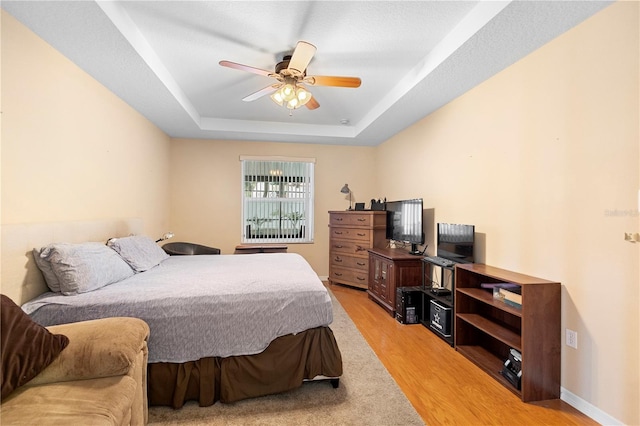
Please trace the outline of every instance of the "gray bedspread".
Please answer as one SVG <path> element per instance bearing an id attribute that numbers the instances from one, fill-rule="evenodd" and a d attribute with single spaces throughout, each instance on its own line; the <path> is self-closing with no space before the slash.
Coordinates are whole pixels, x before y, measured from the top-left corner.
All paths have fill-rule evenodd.
<path id="1" fill-rule="evenodd" d="M 172 256 L 153 269 L 92 292 L 67 297 L 58 293 L 45 293 L 21 306 L 35 321 L 46 326 L 105 317 L 120 316 L 139 317 L 150 325 L 149 362 L 185 362 L 211 356 L 225 357 L 260 353 L 277 337 L 331 324 L 333 317 L 331 301 L 327 290 L 305 259 L 299 255 L 291 253 L 268 254 Z"/>

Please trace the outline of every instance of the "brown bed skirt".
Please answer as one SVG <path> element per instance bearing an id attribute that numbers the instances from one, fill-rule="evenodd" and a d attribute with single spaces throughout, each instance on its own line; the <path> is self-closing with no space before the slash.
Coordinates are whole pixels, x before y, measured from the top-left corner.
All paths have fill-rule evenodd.
<path id="1" fill-rule="evenodd" d="M 181 408 L 186 401 L 197 400 L 200 406 L 210 406 L 217 401 L 229 402 L 292 390 L 302 385 L 304 379 L 312 379 L 317 376 L 338 377 L 342 375 L 342 357 L 330 327 L 318 327 L 293 335 L 288 335 L 277 338 L 262 352 L 254 355 L 225 357 L 210 357 L 184 363 L 153 363 L 148 365 L 148 393 L 149 405 L 155 406 L 159 405 Z"/>

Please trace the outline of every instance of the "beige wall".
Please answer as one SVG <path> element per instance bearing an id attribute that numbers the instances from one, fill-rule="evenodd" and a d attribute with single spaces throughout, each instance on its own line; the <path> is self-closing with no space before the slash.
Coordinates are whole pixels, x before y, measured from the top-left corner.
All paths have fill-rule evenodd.
<path id="1" fill-rule="evenodd" d="M 354 190 L 354 201 L 367 202 L 374 197 L 401 198 L 424 197 L 426 207 L 432 209 L 433 220 L 476 224 L 480 262 L 563 282 L 563 326 L 578 331 L 579 350 L 563 347 L 563 388 L 626 424 L 640 424 L 637 402 L 640 398 L 638 365 L 640 245 L 623 242 L 623 232 L 638 232 L 638 190 L 640 183 L 638 80 L 638 2 L 626 2 L 613 5 L 377 148 L 226 141 L 170 140 L 166 135 L 6 14 L 2 12 L 2 174 L 2 223 L 12 223 L 134 216 L 144 218 L 148 234 L 158 235 L 171 227 L 177 239 L 218 246 L 227 254 L 240 242 L 240 155 L 289 155 L 316 158 L 316 243 L 290 246 L 290 250 L 305 255 L 320 276 L 328 274 L 328 211 L 346 209 L 349 201 L 338 191 L 345 182 Z M 408 180 L 403 170 L 423 170 L 422 178 Z"/>
<path id="2" fill-rule="evenodd" d="M 375 148 L 282 143 L 198 140 L 173 140 L 171 144 L 171 226 L 177 240 L 191 241 L 220 248 L 224 254 L 233 253 L 235 246 L 241 243 L 241 178 L 240 155 L 286 156 L 315 158 L 315 236 L 313 244 L 288 244 L 289 251 L 304 255 L 319 276 L 328 276 L 328 210 L 346 210 L 349 206 L 349 200 L 339 191 L 346 182 L 353 192 L 353 201 L 369 203 L 370 198 L 381 196 L 375 190 L 375 174 L 372 168 Z"/>
<path id="3" fill-rule="evenodd" d="M 616 3 L 380 146 L 376 152 L 378 190 L 391 198 L 424 197 L 426 207 L 434 208 L 434 222 L 474 223 L 479 236 L 480 262 L 563 283 L 562 320 L 562 387 L 626 424 L 640 424 L 639 345 L 639 245 L 623 241 L 624 232 L 638 232 L 639 126 L 639 2 Z M 564 346 L 564 327 L 578 331 L 578 350 Z M 407 170 L 423 170 L 421 180 L 407 180 L 397 171 L 405 165 Z"/>
<path id="4" fill-rule="evenodd" d="M 130 217 L 143 218 L 145 231 L 153 236 L 162 234 L 169 227 L 169 137 L 129 106 L 4 11 L 2 15 L 2 164 L 2 205 L 1 216 L 3 224 Z"/>

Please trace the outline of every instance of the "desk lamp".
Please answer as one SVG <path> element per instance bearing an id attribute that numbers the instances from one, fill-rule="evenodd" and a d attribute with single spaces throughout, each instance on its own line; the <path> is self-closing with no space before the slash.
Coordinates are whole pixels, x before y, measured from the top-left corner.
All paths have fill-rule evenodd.
<path id="1" fill-rule="evenodd" d="M 348 210 L 353 210 L 352 207 L 352 193 L 349 187 L 348 188 L 348 184 L 345 184 L 340 191 L 341 193 L 345 194 L 349 194 L 349 196 L 350 206 Z"/>

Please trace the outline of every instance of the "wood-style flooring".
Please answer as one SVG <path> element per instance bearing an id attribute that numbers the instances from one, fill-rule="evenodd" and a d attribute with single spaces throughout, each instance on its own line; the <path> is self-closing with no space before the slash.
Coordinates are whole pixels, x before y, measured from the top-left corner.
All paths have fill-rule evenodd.
<path id="1" fill-rule="evenodd" d="M 369 299 L 364 291 L 343 286 L 326 284 L 331 290 L 374 351 L 427 425 L 598 425 L 593 420 L 559 399 L 533 403 L 523 403 L 520 399 L 457 352 L 423 325 L 403 325 L 390 316 L 378 305 Z"/>

